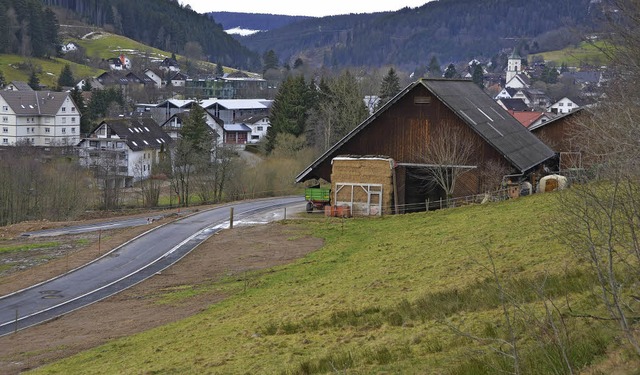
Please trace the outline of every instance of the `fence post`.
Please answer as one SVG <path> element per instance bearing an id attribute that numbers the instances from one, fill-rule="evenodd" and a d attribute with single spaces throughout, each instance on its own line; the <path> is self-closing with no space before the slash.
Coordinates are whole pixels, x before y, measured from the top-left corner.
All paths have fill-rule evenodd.
<path id="1" fill-rule="evenodd" d="M 234 207 L 231 207 L 230 210 L 230 222 L 229 229 L 233 229 L 234 212 Z"/>
<path id="2" fill-rule="evenodd" d="M 428 212 L 430 207 L 430 201 L 428 198 L 425 203 L 426 207 L 426 211 Z"/>

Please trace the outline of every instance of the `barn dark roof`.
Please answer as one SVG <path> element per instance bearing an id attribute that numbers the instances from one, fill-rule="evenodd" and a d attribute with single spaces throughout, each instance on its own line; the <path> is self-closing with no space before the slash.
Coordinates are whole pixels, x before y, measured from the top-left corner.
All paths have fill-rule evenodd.
<path id="1" fill-rule="evenodd" d="M 500 153 L 515 167 L 523 173 L 554 156 L 554 152 L 531 133 L 501 107 L 479 87 L 469 80 L 423 79 L 410 85 L 401 92 L 332 147 L 304 171 L 297 176 L 296 182 L 304 181 L 309 174 L 346 142 L 360 132 L 380 114 L 385 111 L 402 97 L 419 85 L 423 85 L 489 144 Z"/>

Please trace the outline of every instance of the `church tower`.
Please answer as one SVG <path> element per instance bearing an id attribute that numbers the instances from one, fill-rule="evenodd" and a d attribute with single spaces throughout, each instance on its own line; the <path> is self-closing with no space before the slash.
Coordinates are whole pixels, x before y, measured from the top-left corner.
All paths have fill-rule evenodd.
<path id="1" fill-rule="evenodd" d="M 515 49 L 514 50 L 510 57 L 509 55 L 505 82 L 509 82 L 515 76 L 522 72 L 522 64 L 521 57 L 517 53 Z"/>

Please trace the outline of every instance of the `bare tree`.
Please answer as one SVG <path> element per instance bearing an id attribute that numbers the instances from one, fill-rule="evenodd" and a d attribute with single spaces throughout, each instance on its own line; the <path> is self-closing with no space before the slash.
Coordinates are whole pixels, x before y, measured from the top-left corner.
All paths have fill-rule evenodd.
<path id="1" fill-rule="evenodd" d="M 417 174 L 427 183 L 433 183 L 443 189 L 448 198 L 453 197 L 459 177 L 476 167 L 471 164 L 472 158 L 477 152 L 477 142 L 469 131 L 449 122 L 445 122 L 431 128 L 424 151 L 416 153 L 415 157 L 422 163 Z"/>
<path id="2" fill-rule="evenodd" d="M 640 99 L 636 83 L 640 77 L 639 63 L 640 59 L 640 3 L 636 0 L 620 0 L 614 2 L 621 11 L 609 13 L 615 43 L 608 52 L 613 51 L 613 78 L 609 84 L 606 100 L 591 112 L 590 116 L 575 123 L 575 140 L 583 154 L 583 161 L 590 166 L 591 175 L 599 181 L 576 186 L 567 194 L 559 195 L 564 215 L 561 228 L 566 242 L 578 257 L 587 261 L 599 283 L 599 292 L 610 319 L 614 321 L 635 352 L 640 356 L 639 329 L 633 321 L 639 319 L 640 299 L 637 295 L 640 284 L 640 230 L 637 225 L 640 220 L 640 108 L 636 105 Z"/>

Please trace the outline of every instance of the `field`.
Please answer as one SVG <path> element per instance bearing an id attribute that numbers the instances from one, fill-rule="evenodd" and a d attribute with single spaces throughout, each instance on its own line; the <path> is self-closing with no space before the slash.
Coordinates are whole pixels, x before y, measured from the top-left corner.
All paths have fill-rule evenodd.
<path id="1" fill-rule="evenodd" d="M 308 235 L 324 238 L 325 246 L 293 263 L 261 271 L 232 274 L 214 282 L 189 284 L 156 291 L 148 303 L 175 308 L 207 294 L 225 295 L 226 299 L 212 304 L 200 314 L 114 341 L 37 370 L 34 373 L 161 373 L 170 374 L 203 373 L 236 374 L 256 373 L 307 374 L 337 372 L 355 374 L 384 373 L 422 374 L 427 373 L 476 374 L 514 371 L 510 354 L 515 344 L 524 374 L 568 373 L 567 365 L 574 369 L 601 367 L 606 374 L 611 357 L 627 358 L 619 348 L 615 330 L 606 324 L 572 316 L 571 312 L 598 313 L 598 304 L 593 292 L 594 280 L 563 244 L 554 228 L 560 212 L 554 194 L 521 198 L 517 200 L 426 213 L 368 219 L 346 219 L 308 217 L 274 225 L 291 233 L 280 241 L 298 241 Z M 624 373 L 632 373 L 634 363 L 626 359 L 615 363 Z M 553 335 L 550 323 L 556 323 L 560 330 Z M 263 247 L 258 237 L 254 247 Z"/>
<path id="2" fill-rule="evenodd" d="M 579 67 L 585 65 L 599 66 L 608 64 L 609 58 L 605 52 L 608 48 L 612 48 L 606 42 L 583 42 L 578 46 L 570 47 L 560 50 L 541 53 L 531 55 L 530 58 L 541 56 L 546 61 L 550 61 L 555 62 L 558 67 L 565 62 L 570 67 Z"/>
<path id="3" fill-rule="evenodd" d="M 60 73 L 66 64 L 69 64 L 73 73 L 74 77 L 78 78 L 78 82 L 82 77 L 90 77 L 102 74 L 103 70 L 91 68 L 85 65 L 77 64 L 60 58 L 44 59 L 38 59 L 34 58 L 26 59 L 24 57 L 17 55 L 0 54 L 0 70 L 3 74 L 7 83 L 14 81 L 19 81 L 28 82 L 32 70 L 31 66 L 36 66 L 42 68 L 42 73 L 38 75 L 41 85 L 46 85 L 50 90 L 56 87 Z"/>

